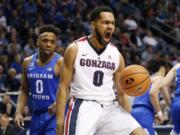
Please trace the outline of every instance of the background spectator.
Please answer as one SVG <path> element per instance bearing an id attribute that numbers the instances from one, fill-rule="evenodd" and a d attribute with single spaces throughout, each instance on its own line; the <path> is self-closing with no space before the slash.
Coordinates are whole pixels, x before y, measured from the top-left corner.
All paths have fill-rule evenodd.
<path id="1" fill-rule="evenodd" d="M 122 52 L 126 61 L 126 65 L 135 64 L 141 64 L 145 66 L 148 59 L 152 57 L 157 57 L 160 55 L 169 61 L 173 65 L 180 61 L 178 50 L 180 47 L 179 33 L 180 25 L 180 2 L 177 0 L 135 0 L 106 0 L 102 1 L 92 0 L 88 1 L 88 0 L 45 0 L 18 0 L 14 1 L 10 0 L 4 0 L 0 2 L 0 77 L 0 89 L 11 91 L 18 92 L 20 83 L 18 80 L 21 76 L 21 69 L 20 65 L 22 61 L 21 60 L 37 51 L 35 41 L 40 26 L 44 24 L 54 23 L 58 27 L 60 28 L 60 34 L 57 48 L 57 52 L 63 55 L 64 51 L 69 43 L 78 38 L 91 32 L 90 26 L 88 19 L 90 10 L 95 7 L 104 5 L 109 6 L 113 9 L 115 14 L 117 27 L 113 37 L 113 42 Z M 18 77 L 12 69 L 12 68 L 16 70 Z M 11 79 L 10 74 L 13 74 Z M 6 80 L 4 83 L 4 77 Z"/>
<path id="2" fill-rule="evenodd" d="M 4 70 L 2 65 L 0 65 L 0 92 L 5 92 L 6 88 L 5 87 L 5 81 L 6 75 L 4 74 Z"/>
<path id="3" fill-rule="evenodd" d="M 15 110 L 15 106 L 10 96 L 9 95 L 5 95 L 2 97 L 2 101 L 0 103 L 0 114 L 4 114 L 4 113 L 12 117 L 13 117 Z"/>
<path id="4" fill-rule="evenodd" d="M 10 123 L 10 117 L 6 114 L 1 114 L 0 117 L 0 135 L 17 135 L 17 130 L 16 132 L 15 126 Z"/>
<path id="5" fill-rule="evenodd" d="M 16 69 L 12 68 L 8 68 L 10 69 L 8 70 L 5 82 L 5 87 L 6 87 L 8 91 L 18 91 L 20 87 L 20 81 L 18 77 L 17 78 L 17 73 Z"/>

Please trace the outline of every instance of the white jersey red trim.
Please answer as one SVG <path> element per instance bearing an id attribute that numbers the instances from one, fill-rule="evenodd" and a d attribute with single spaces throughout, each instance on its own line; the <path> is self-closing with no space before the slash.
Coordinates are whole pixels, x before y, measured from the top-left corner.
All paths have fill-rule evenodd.
<path id="1" fill-rule="evenodd" d="M 115 99 L 114 86 L 113 75 L 117 70 L 119 68 L 120 60 L 120 54 L 117 48 L 111 43 L 109 43 L 106 47 L 106 48 L 101 54 L 97 54 L 97 53 L 88 42 L 87 37 L 83 37 L 75 41 L 78 47 L 77 55 L 75 61 L 74 66 L 75 72 L 72 81 L 70 85 L 71 93 L 70 91 L 71 96 L 73 96 L 77 98 L 89 100 L 95 100 L 101 102 L 101 103 L 113 101 Z"/>

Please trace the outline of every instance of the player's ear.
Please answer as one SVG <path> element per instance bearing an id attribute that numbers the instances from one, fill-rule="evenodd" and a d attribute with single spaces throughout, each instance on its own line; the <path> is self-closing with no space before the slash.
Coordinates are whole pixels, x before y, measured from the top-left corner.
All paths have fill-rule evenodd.
<path id="1" fill-rule="evenodd" d="M 37 43 L 36 44 L 38 48 L 39 45 L 39 39 L 37 39 Z"/>
<path id="2" fill-rule="evenodd" d="M 93 21 L 91 21 L 91 26 L 94 31 L 95 23 L 94 21 Z"/>

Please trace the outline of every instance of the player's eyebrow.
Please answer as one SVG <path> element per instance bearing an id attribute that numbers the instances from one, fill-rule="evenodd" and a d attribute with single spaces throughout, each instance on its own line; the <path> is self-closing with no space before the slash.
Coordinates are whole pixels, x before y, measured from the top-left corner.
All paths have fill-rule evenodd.
<path id="1" fill-rule="evenodd" d="M 48 33 L 51 33 L 55 35 L 53 32 L 45 32 L 41 34 L 40 33 L 39 38 L 43 38 L 43 37 L 47 36 Z"/>

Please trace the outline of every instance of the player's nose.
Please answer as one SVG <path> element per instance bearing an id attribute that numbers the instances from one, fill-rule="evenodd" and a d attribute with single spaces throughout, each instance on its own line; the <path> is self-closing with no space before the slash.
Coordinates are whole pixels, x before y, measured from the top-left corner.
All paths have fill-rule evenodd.
<path id="1" fill-rule="evenodd" d="M 51 47 L 52 45 L 52 44 L 49 40 L 46 44 L 46 47 Z"/>

